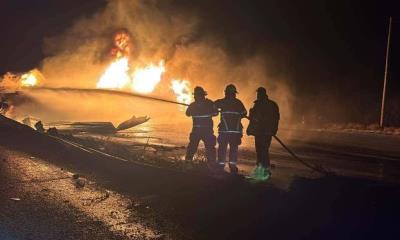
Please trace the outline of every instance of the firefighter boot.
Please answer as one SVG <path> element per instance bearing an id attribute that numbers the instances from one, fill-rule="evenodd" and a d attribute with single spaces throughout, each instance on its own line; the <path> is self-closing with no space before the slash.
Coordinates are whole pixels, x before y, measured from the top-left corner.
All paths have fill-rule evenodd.
<path id="1" fill-rule="evenodd" d="M 258 181 L 265 181 L 269 180 L 272 174 L 270 170 L 270 169 L 265 167 L 260 164 L 259 163 L 250 175 L 250 179 L 251 178 Z"/>

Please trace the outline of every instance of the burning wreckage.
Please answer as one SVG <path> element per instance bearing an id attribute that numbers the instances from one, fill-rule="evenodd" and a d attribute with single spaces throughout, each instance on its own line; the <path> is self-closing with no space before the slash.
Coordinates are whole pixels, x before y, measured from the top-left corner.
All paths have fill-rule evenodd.
<path id="1" fill-rule="evenodd" d="M 44 81 L 44 77 L 38 69 L 34 69 L 26 73 L 13 73 L 7 72 L 0 81 L 0 114 L 7 115 L 16 119 L 19 116 L 13 116 L 12 112 L 14 107 L 24 102 L 35 101 L 28 96 L 24 94 L 24 89 L 31 87 L 37 87 L 39 83 Z M 65 132 L 86 132 L 107 134 L 111 134 L 137 126 L 151 119 L 147 116 L 138 117 L 135 116 L 123 122 L 116 127 L 110 122 L 75 122 L 69 123 L 67 122 L 59 123 L 50 124 Z M 31 127 L 35 127 L 39 131 L 44 131 L 43 124 L 39 119 L 32 117 L 26 117 L 21 120 L 22 123 Z"/>
<path id="2" fill-rule="evenodd" d="M 133 116 L 133 117 L 121 123 L 116 127 L 110 122 L 53 122 L 48 124 L 50 130 L 51 128 L 55 128 L 65 133 L 86 133 L 109 134 L 114 134 L 120 131 L 126 130 L 132 128 L 136 126 L 144 123 L 150 120 L 149 116 L 145 116 L 139 117 Z M 33 127 L 37 130 L 41 132 L 45 131 L 43 124 L 39 119 L 32 117 L 27 117 L 22 120 L 22 123 L 28 126 Z"/>
<path id="3" fill-rule="evenodd" d="M 163 74 L 167 71 L 164 62 L 161 58 L 158 63 L 151 63 L 143 67 L 137 67 L 130 70 L 129 58 L 132 45 L 129 34 L 126 30 L 119 30 L 114 36 L 110 55 L 111 59 L 109 65 L 97 82 L 95 88 L 91 89 L 67 88 L 54 88 L 46 86 L 46 79 L 39 69 L 34 69 L 24 73 L 15 73 L 7 72 L 0 80 L 0 113 L 14 119 L 22 119 L 23 117 L 15 115 L 13 109 L 23 104 L 35 102 L 36 101 L 25 92 L 43 89 L 57 91 L 93 92 L 114 94 L 115 93 L 129 96 L 138 97 L 184 105 L 190 103 L 192 97 L 190 93 L 190 82 L 186 80 L 170 79 L 169 87 L 171 91 L 176 97 L 176 101 L 161 99 L 146 95 L 153 92 L 158 84 L 162 81 Z M 116 127 L 110 122 L 77 122 L 57 124 L 57 127 L 66 131 L 92 132 L 109 134 L 128 129 L 143 123 L 147 122 L 150 118 L 146 116 L 138 117 L 133 116 L 132 118 L 123 122 Z M 32 117 L 25 117 L 21 122 L 30 126 L 36 121 L 35 127 L 42 124 L 40 120 Z"/>

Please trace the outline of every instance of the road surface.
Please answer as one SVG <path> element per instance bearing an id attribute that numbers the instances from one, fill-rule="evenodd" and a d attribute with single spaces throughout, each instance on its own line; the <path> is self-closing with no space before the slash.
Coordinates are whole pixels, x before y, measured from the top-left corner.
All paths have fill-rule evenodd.
<path id="1" fill-rule="evenodd" d="M 386 135 L 377 133 L 340 131 L 316 130 L 297 130 L 281 129 L 277 134 L 300 158 L 311 163 L 322 166 L 341 175 L 363 177 L 378 179 L 395 180 L 399 179 L 400 175 L 400 135 Z M 118 142 L 127 146 L 132 143 L 139 143 L 172 147 L 186 146 L 190 130 L 190 126 L 186 125 L 162 124 L 155 124 L 150 121 L 133 129 L 120 132 L 115 135 L 106 137 L 108 141 L 113 141 Z M 271 147 L 271 155 L 272 163 L 278 168 L 295 170 L 290 173 L 297 172 L 301 175 L 310 171 L 290 156 L 289 154 L 277 141 L 273 140 Z M 242 145 L 240 146 L 239 157 L 239 167 L 244 174 L 248 174 L 254 165 L 256 156 L 254 151 L 253 138 L 248 136 L 244 136 Z M 168 156 L 176 159 L 177 154 L 181 160 L 185 152 L 182 147 L 180 150 L 171 152 Z M 96 137 L 104 139 L 101 135 Z"/>
<path id="2" fill-rule="evenodd" d="M 305 176 L 310 173 L 292 160 L 277 146 L 273 147 L 273 155 L 276 166 L 272 180 L 265 184 L 256 184 L 237 177 L 226 175 L 222 178 L 215 178 L 205 174 L 164 167 L 166 161 L 179 160 L 170 156 L 184 153 L 184 148 L 174 146 L 184 142 L 184 136 L 188 133 L 182 128 L 160 128 L 166 131 L 148 131 L 124 132 L 117 136 L 104 136 L 86 135 L 90 139 L 68 137 L 63 140 L 45 135 L 0 116 L 0 171 L 2 179 L 0 209 L 0 236 L 9 239 L 208 239 L 320 239 L 395 239 L 398 235 L 400 190 L 399 185 L 383 177 L 323 176 L 313 173 L 311 178 Z M 324 157 L 334 157 L 336 153 L 329 153 L 331 149 L 342 149 L 339 144 L 330 144 L 326 150 L 322 140 L 316 145 L 312 144 L 311 137 L 306 141 L 296 142 L 296 136 L 285 139 L 295 150 L 314 164 L 323 161 L 329 167 L 334 165 L 318 157 L 312 158 L 317 148 Z M 366 162 L 375 162 L 377 150 L 367 146 L 372 140 L 366 140 L 364 144 L 354 145 L 351 149 L 366 149 L 368 157 L 355 155 L 356 151 L 346 149 L 338 161 L 349 162 L 359 167 L 349 169 L 360 173 Z M 251 166 L 254 162 L 251 149 L 246 150 L 246 142 L 241 153 L 241 167 Z M 79 174 L 86 184 L 78 186 L 73 174 Z M 394 152 L 386 153 L 386 161 L 395 162 Z M 166 139 L 165 135 L 173 136 L 177 129 L 181 131 L 182 141 L 175 136 Z M 146 143 L 150 134 L 157 134 Z M 287 186 L 282 188 L 280 183 L 286 181 Z M 110 156 L 116 153 L 123 157 Z M 72 142 L 67 144 L 65 139 Z M 159 126 L 146 126 L 155 128 Z"/>

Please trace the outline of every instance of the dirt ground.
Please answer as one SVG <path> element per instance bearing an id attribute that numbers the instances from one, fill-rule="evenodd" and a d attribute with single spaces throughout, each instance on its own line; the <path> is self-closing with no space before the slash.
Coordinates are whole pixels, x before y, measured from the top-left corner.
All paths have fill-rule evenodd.
<path id="1" fill-rule="evenodd" d="M 398 184 L 384 181 L 348 177 L 324 176 L 301 177 L 289 175 L 289 186 L 284 188 L 272 182 L 265 184 L 254 184 L 240 177 L 225 176 L 217 178 L 199 171 L 195 173 L 174 168 L 141 163 L 141 154 L 134 155 L 129 159 L 106 155 L 52 138 L 5 118 L 0 118 L 1 196 L 0 232 L 2 239 L 219 239 L 396 239 L 399 233 L 400 189 Z"/>

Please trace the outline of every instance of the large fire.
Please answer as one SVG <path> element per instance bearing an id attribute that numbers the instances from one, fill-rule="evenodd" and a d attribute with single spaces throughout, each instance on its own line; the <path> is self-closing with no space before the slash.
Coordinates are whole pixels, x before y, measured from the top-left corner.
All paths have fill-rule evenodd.
<path id="1" fill-rule="evenodd" d="M 138 69 L 136 69 L 132 76 L 132 89 L 138 92 L 143 93 L 149 93 L 153 91 L 156 86 L 161 80 L 162 75 L 165 71 L 165 69 L 163 61 L 161 61 L 158 65 L 154 65 L 152 64 L 146 67 Z"/>
<path id="2" fill-rule="evenodd" d="M 98 88 L 111 89 L 122 89 L 127 88 L 131 84 L 131 80 L 128 73 L 129 67 L 128 63 L 128 59 L 127 57 L 123 57 L 123 58 L 118 59 L 111 63 L 110 65 L 97 83 L 96 87 Z"/>
<path id="3" fill-rule="evenodd" d="M 120 31 L 114 37 L 113 47 L 111 50 L 111 55 L 114 59 L 110 64 L 98 81 L 96 85 L 97 88 L 126 90 L 129 91 L 129 90 L 144 94 L 147 94 L 153 92 L 158 84 L 162 81 L 163 74 L 166 70 L 163 60 L 160 60 L 158 64 L 150 63 L 149 65 L 142 67 L 137 67 L 131 70 L 130 67 L 129 60 L 131 45 L 129 34 L 125 31 Z M 177 101 L 185 103 L 191 102 L 190 85 L 188 81 L 172 80 L 170 84 L 173 92 L 176 95 Z"/>
<path id="4" fill-rule="evenodd" d="M 96 86 L 97 88 L 112 89 L 130 89 L 137 92 L 142 93 L 151 93 L 159 82 L 161 82 L 162 74 L 166 71 L 162 60 L 158 65 L 151 64 L 143 68 L 136 68 L 130 76 L 129 71 L 128 57 L 122 57 L 112 62 L 105 72 L 100 78 Z"/>
<path id="5" fill-rule="evenodd" d="M 110 64 L 96 83 L 96 88 L 132 91 L 144 94 L 148 94 L 153 92 L 161 81 L 168 81 L 168 79 L 164 79 L 163 75 L 167 70 L 164 63 L 164 60 L 159 60 L 158 64 L 153 62 L 143 66 L 139 67 L 130 68 L 130 62 L 129 58 L 132 45 L 128 33 L 124 30 L 115 34 L 113 40 L 113 45 L 111 51 L 112 60 Z M 0 88 L 11 89 L 17 90 L 22 87 L 35 87 L 45 79 L 38 69 L 34 69 L 28 72 L 20 74 L 6 73 L 0 81 Z M 175 94 L 177 101 L 186 104 L 190 103 L 192 99 L 192 95 L 190 92 L 190 82 L 186 80 L 180 80 L 172 79 L 169 84 L 169 88 L 173 94 Z"/>

